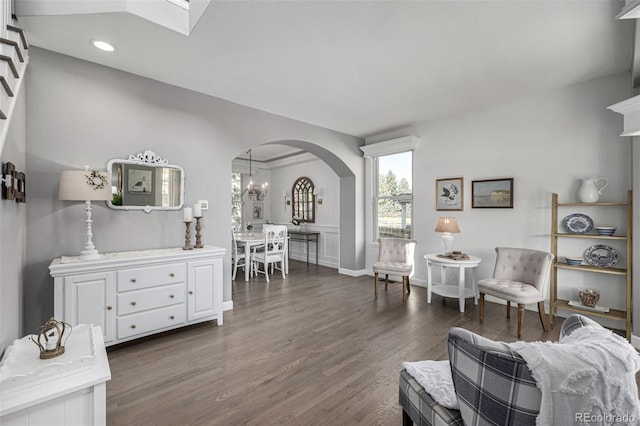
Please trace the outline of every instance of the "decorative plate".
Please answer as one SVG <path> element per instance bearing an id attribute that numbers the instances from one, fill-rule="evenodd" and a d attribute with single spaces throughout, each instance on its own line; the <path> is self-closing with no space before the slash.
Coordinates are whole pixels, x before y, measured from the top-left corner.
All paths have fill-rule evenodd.
<path id="1" fill-rule="evenodd" d="M 593 223 L 592 219 L 588 216 L 584 214 L 579 213 L 575 213 L 567 216 L 562 220 L 562 224 L 565 230 L 570 233 L 575 234 L 583 234 L 588 232 L 593 229 Z"/>
<path id="2" fill-rule="evenodd" d="M 584 256 L 585 259 L 589 264 L 600 267 L 611 267 L 615 265 L 619 260 L 619 255 L 615 249 L 606 245 L 598 244 L 590 247 L 585 251 Z"/>

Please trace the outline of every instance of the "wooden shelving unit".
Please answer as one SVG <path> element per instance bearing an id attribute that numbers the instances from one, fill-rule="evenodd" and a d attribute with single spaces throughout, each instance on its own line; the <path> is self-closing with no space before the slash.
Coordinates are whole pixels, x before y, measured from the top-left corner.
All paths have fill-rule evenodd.
<path id="1" fill-rule="evenodd" d="M 550 305 L 549 322 L 553 325 L 554 317 L 559 309 L 580 313 L 585 315 L 611 319 L 625 322 L 625 332 L 627 339 L 631 339 L 632 300 L 632 191 L 627 191 L 627 202 L 571 203 L 559 203 L 557 194 L 552 194 L 552 210 L 551 251 L 555 257 L 550 280 Z M 568 300 L 558 299 L 558 272 L 562 269 L 572 270 L 582 272 L 624 276 L 626 304 L 625 310 L 610 309 L 607 313 L 570 305 Z M 603 207 L 626 208 L 627 235 L 605 236 L 594 234 L 573 234 L 558 231 L 558 209 L 564 207 L 573 207 L 584 208 Z M 598 240 L 617 240 L 626 242 L 626 262 L 627 268 L 599 267 L 588 265 L 569 265 L 559 260 L 558 249 L 558 240 L 563 238 Z"/>

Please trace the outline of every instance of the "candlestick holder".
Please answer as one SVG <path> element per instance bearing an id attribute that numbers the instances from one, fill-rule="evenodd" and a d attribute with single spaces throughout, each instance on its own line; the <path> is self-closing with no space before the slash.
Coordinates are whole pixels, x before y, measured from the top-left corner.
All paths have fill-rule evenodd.
<path id="1" fill-rule="evenodd" d="M 196 220 L 196 224 L 195 228 L 196 232 L 196 241 L 195 248 L 202 248 L 205 246 L 202 244 L 201 237 L 201 226 L 200 221 L 202 217 L 203 216 L 193 216 Z"/>
<path id="2" fill-rule="evenodd" d="M 185 246 L 184 244 L 183 250 L 193 250 L 193 246 L 191 245 L 190 226 L 192 222 L 190 220 L 189 222 L 185 221 L 186 230 L 185 237 Z"/>

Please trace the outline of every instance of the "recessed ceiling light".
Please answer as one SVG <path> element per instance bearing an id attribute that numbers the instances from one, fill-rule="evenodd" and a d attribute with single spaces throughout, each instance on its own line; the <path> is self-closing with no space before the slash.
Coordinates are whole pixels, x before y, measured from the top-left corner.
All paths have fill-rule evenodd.
<path id="1" fill-rule="evenodd" d="M 97 40 L 92 40 L 91 43 L 97 48 L 104 51 L 109 52 L 113 52 L 115 49 L 115 47 L 109 43 L 103 41 Z"/>

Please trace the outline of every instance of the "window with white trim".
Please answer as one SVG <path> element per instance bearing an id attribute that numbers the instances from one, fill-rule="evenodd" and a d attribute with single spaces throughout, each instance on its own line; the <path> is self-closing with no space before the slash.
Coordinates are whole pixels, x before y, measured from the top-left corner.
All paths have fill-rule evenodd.
<path id="1" fill-rule="evenodd" d="M 374 239 L 391 237 L 411 239 L 413 235 L 412 224 L 413 199 L 412 188 L 412 150 L 403 152 L 386 155 L 381 155 L 374 157 L 374 175 L 375 181 L 374 196 L 375 200 L 373 216 L 374 222 Z"/>

